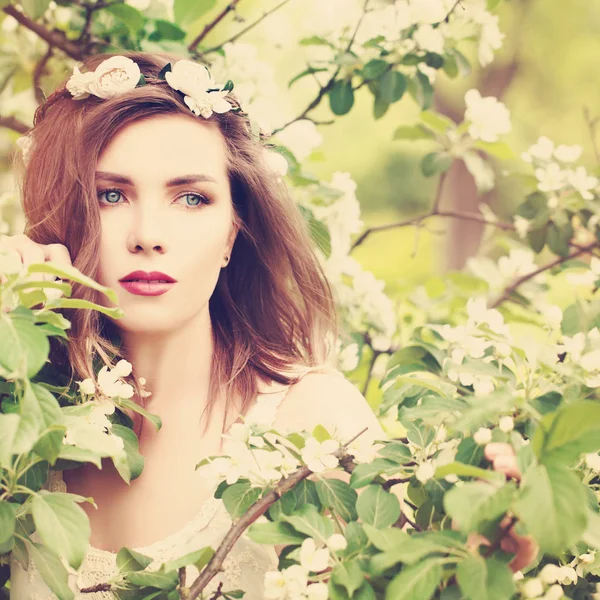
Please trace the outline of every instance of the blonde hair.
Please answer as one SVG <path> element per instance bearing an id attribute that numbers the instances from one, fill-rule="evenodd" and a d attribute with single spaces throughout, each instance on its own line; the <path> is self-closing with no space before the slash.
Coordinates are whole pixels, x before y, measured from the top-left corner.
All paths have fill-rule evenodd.
<path id="1" fill-rule="evenodd" d="M 240 227 L 228 267 L 222 270 L 209 303 L 214 342 L 209 393 L 208 415 L 219 398 L 224 398 L 226 416 L 233 407 L 244 413 L 257 395 L 259 380 L 288 384 L 296 381 L 289 371 L 297 364 L 312 366 L 325 361 L 338 332 L 332 292 L 316 256 L 303 218 L 284 186 L 264 162 L 262 144 L 252 139 L 247 117 L 231 112 L 212 116 L 226 142 L 228 170 L 236 221 Z M 183 114 L 195 119 L 181 96 L 157 77 L 162 67 L 180 58 L 164 53 L 125 52 L 139 66 L 149 84 L 110 99 L 89 98 L 74 101 L 63 83 L 35 113 L 33 133 L 34 144 L 26 167 L 22 167 L 21 195 L 26 219 L 26 235 L 40 244 L 61 243 L 68 248 L 75 268 L 95 279 L 99 265 L 100 218 L 94 180 L 95 168 L 100 155 L 115 134 L 132 122 L 167 114 Z M 61 353 L 56 343 L 50 358 L 68 368 L 70 377 L 82 379 L 95 375 L 94 362 L 106 364 L 123 357 L 115 338 L 114 324 L 98 311 L 65 309 L 64 313 L 72 322 L 69 342 Z M 75 283 L 72 296 L 98 302 L 100 293 Z M 82 70 L 93 70 L 110 55 L 95 55 L 84 61 Z M 132 382 L 140 394 L 139 381 L 132 374 Z"/>

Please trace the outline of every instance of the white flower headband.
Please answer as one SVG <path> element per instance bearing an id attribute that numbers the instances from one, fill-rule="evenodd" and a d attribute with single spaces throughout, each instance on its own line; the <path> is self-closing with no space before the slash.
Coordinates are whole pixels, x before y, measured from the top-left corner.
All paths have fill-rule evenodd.
<path id="1" fill-rule="evenodd" d="M 214 113 L 225 113 L 231 110 L 240 111 L 239 107 L 235 107 L 225 98 L 233 88 L 233 84 L 230 80 L 222 87 L 216 84 L 207 68 L 191 61 L 182 59 L 173 64 L 169 63 L 158 73 L 158 78 L 166 81 L 170 87 L 184 94 L 184 101 L 194 114 L 208 119 Z M 114 97 L 133 89 L 147 84 L 137 64 L 126 56 L 113 56 L 100 63 L 95 71 L 83 73 L 75 65 L 73 73 L 65 86 L 75 100 L 80 100 L 92 95 L 105 99 Z"/>

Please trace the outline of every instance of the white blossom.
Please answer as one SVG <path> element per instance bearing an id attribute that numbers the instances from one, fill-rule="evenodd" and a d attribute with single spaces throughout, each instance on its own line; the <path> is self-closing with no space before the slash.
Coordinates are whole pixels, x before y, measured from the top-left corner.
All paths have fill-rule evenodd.
<path id="1" fill-rule="evenodd" d="M 87 378 L 82 381 L 78 382 L 79 388 L 82 394 L 95 394 L 95 384 L 91 378 Z"/>
<path id="2" fill-rule="evenodd" d="M 530 227 L 530 221 L 524 218 L 519 215 L 515 215 L 513 220 L 516 232 L 520 238 L 524 239 L 529 231 Z"/>
<path id="3" fill-rule="evenodd" d="M 333 453 L 339 449 L 339 443 L 335 440 L 331 439 L 320 442 L 316 439 L 311 437 L 307 439 L 305 445 L 301 451 L 302 459 L 311 471 L 317 473 L 322 472 L 328 469 L 332 469 L 338 466 L 339 460 Z"/>
<path id="4" fill-rule="evenodd" d="M 66 84 L 66 88 L 71 94 L 75 100 L 86 99 L 90 94 L 90 84 L 95 80 L 95 76 L 94 72 L 82 73 L 76 64 L 74 67 L 73 73 Z"/>
<path id="5" fill-rule="evenodd" d="M 413 39 L 416 41 L 421 50 L 428 51 L 442 55 L 444 51 L 445 38 L 440 28 L 434 28 L 429 24 L 421 24 L 413 35 Z"/>
<path id="6" fill-rule="evenodd" d="M 525 598 L 529 599 L 533 599 L 540 598 L 544 592 L 544 586 L 542 581 L 538 578 L 531 578 L 526 581 L 523 585 L 522 591 Z"/>
<path id="7" fill-rule="evenodd" d="M 435 470 L 433 466 L 430 462 L 427 462 L 422 464 L 417 468 L 415 472 L 415 476 L 421 483 L 425 483 L 431 479 L 432 479 L 435 473 Z"/>
<path id="8" fill-rule="evenodd" d="M 276 151 L 263 148 L 263 156 L 268 167 L 271 170 L 276 174 L 281 177 L 285 176 L 288 171 L 288 163 L 286 158 L 280 153 Z"/>
<path id="9" fill-rule="evenodd" d="M 328 567 L 330 558 L 330 553 L 328 548 L 318 548 L 313 538 L 307 538 L 302 543 L 300 551 L 300 564 L 307 570 L 313 572 L 320 572 L 324 570 Z"/>
<path id="10" fill-rule="evenodd" d="M 109 370 L 107 366 L 104 366 L 97 375 L 99 390 L 108 397 L 113 398 L 117 397 L 122 398 L 131 398 L 134 394 L 134 390 L 132 386 L 119 380 L 120 376 L 118 372 L 125 367 L 121 367 L 117 370 L 116 368 Z"/>
<path id="11" fill-rule="evenodd" d="M 559 600 L 564 597 L 563 589 L 558 583 L 549 587 L 543 597 L 543 600 Z"/>
<path id="12" fill-rule="evenodd" d="M 121 56 L 113 56 L 99 64 L 93 73 L 94 77 L 89 81 L 88 88 L 89 93 L 104 99 L 113 97 L 134 89 L 137 85 L 139 81 L 141 73 L 138 65 L 132 60 L 127 57 Z"/>
<path id="13" fill-rule="evenodd" d="M 539 574 L 540 579 L 547 584 L 551 584 L 555 583 L 558 579 L 560 571 L 560 568 L 557 564 L 549 563 L 543 567 Z"/>
<path id="14" fill-rule="evenodd" d="M 561 167 L 556 163 L 552 162 L 544 167 L 537 168 L 535 171 L 535 175 L 538 180 L 538 190 L 545 192 L 550 192 L 562 189 L 567 184 L 567 172 L 561 169 Z"/>
<path id="15" fill-rule="evenodd" d="M 597 187 L 599 182 L 598 178 L 589 175 L 583 166 L 579 166 L 576 170 L 568 170 L 565 174 L 569 184 L 580 194 L 584 200 L 593 200 L 594 194 L 590 191 Z"/>
<path id="16" fill-rule="evenodd" d="M 487 428 L 480 428 L 473 436 L 474 441 L 479 445 L 486 445 L 492 441 L 492 431 Z"/>
<path id="17" fill-rule="evenodd" d="M 545 136 L 541 136 L 534 145 L 529 148 L 528 151 L 522 154 L 523 160 L 529 163 L 532 163 L 534 159 L 544 161 L 548 161 L 551 159 L 554 152 L 554 142 Z"/>
<path id="18" fill-rule="evenodd" d="M 329 598 L 328 587 L 326 583 L 319 582 L 308 585 L 306 592 L 306 600 L 326 600 Z"/>
<path id="19" fill-rule="evenodd" d="M 573 362 L 577 362 L 580 360 L 586 344 L 586 336 L 584 332 L 579 332 L 572 337 L 568 336 L 563 336 L 562 343 L 557 344 L 556 348 L 557 354 L 567 353 Z"/>
<path id="20" fill-rule="evenodd" d="M 561 143 L 554 151 L 554 157 L 558 160 L 564 163 L 571 163 L 577 161 L 581 155 L 583 150 L 581 146 L 577 145 L 568 146 Z"/>
<path id="21" fill-rule="evenodd" d="M 344 551 L 347 547 L 347 540 L 343 535 L 338 533 L 334 533 L 326 540 L 326 544 L 329 549 L 334 552 Z"/>
<path id="22" fill-rule="evenodd" d="M 494 142 L 498 141 L 500 135 L 508 134 L 512 129 L 509 110 L 505 106 L 494 97 L 482 97 L 477 89 L 471 89 L 465 93 L 465 100 L 467 107 L 465 113 L 465 120 L 470 122 L 468 131 L 473 139 L 488 142 Z"/>
<path id="23" fill-rule="evenodd" d="M 561 566 L 558 573 L 557 582 L 563 585 L 569 585 L 577 583 L 578 577 L 576 571 L 571 567 L 565 566 Z"/>
<path id="24" fill-rule="evenodd" d="M 352 343 L 345 347 L 338 355 L 338 362 L 340 370 L 346 372 L 352 371 L 356 369 L 359 363 L 359 349 L 358 344 Z"/>
<path id="25" fill-rule="evenodd" d="M 600 456 L 596 453 L 589 453 L 585 455 L 585 462 L 587 467 L 597 473 L 600 473 Z"/>
<path id="26" fill-rule="evenodd" d="M 321 145 L 323 141 L 323 136 L 318 130 L 316 125 L 311 121 L 306 119 L 302 119 L 292 123 L 283 130 L 277 133 L 277 137 L 281 142 L 285 146 L 292 152 L 298 161 L 302 162 L 312 153 L 314 149 Z"/>
<path id="27" fill-rule="evenodd" d="M 547 325 L 552 329 L 560 329 L 563 317 L 563 313 L 560 307 L 555 305 L 548 305 L 543 311 L 543 315 L 545 319 Z"/>
<path id="28" fill-rule="evenodd" d="M 499 422 L 499 426 L 500 430 L 506 433 L 508 433 L 514 429 L 514 421 L 512 417 L 508 416 L 504 416 L 500 418 Z"/>

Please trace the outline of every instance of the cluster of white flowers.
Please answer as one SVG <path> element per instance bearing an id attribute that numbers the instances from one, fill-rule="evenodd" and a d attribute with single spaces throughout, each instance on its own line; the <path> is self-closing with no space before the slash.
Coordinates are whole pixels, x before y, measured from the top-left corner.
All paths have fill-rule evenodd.
<path id="1" fill-rule="evenodd" d="M 310 573 L 319 573 L 330 567 L 332 563 L 332 553 L 343 551 L 347 546 L 347 542 L 344 536 L 340 534 L 333 534 L 322 543 L 312 538 L 305 539 L 301 546 L 299 556 L 300 564 L 291 566 L 281 571 L 269 571 L 265 574 L 264 585 L 265 583 L 264 596 L 266 600 L 325 600 L 329 597 L 327 584 L 322 582 L 310 583 Z"/>
<path id="2" fill-rule="evenodd" d="M 469 122 L 468 133 L 475 140 L 480 140 L 486 142 L 497 142 L 500 136 L 509 133 L 512 128 L 510 114 L 506 106 L 494 97 L 482 97 L 478 90 L 474 89 L 469 89 L 465 95 L 466 109 L 464 119 Z"/>
<path id="3" fill-rule="evenodd" d="M 195 115 L 208 118 L 214 113 L 226 113 L 233 107 L 225 98 L 229 92 L 217 85 L 206 67 L 188 60 L 180 60 L 175 62 L 165 74 L 165 79 L 170 87 L 184 94 L 184 102 Z M 93 95 L 103 99 L 112 98 L 132 90 L 137 87 L 142 75 L 139 66 L 130 58 L 123 56 L 113 56 L 100 63 L 94 71 L 82 73 L 76 65 L 66 87 L 75 100 L 81 100 Z"/>
<path id="4" fill-rule="evenodd" d="M 440 333 L 448 343 L 449 354 L 446 358 L 443 365 L 451 381 L 466 386 L 473 386 L 475 396 L 486 396 L 495 390 L 494 377 L 470 372 L 468 368 L 463 366 L 464 358 L 480 359 L 488 363 L 496 359 L 505 364 L 512 365 L 510 357 L 512 338 L 511 333 L 500 312 L 495 309 L 488 309 L 485 298 L 470 298 L 467 303 L 468 319 L 466 323 L 454 327 L 450 325 L 434 326 L 434 329 Z"/>
<path id="5" fill-rule="evenodd" d="M 561 566 L 551 563 L 545 565 L 537 576 L 532 578 L 521 579 L 520 589 L 522 597 L 531 600 L 559 600 L 564 597 L 563 587 L 577 583 L 578 576 L 575 570 L 570 566 Z"/>
<path id="6" fill-rule="evenodd" d="M 580 366 L 583 370 L 585 375 L 584 378 L 585 385 L 591 388 L 596 388 L 600 387 L 600 331 L 596 326 L 587 333 L 579 332 L 573 336 L 563 336 L 561 342 L 555 345 L 557 354 L 567 353 L 565 362 Z"/>
<path id="7" fill-rule="evenodd" d="M 533 165 L 535 174 L 538 181 L 538 189 L 548 194 L 548 206 L 552 209 L 559 207 L 560 191 L 576 192 L 585 200 L 592 200 L 599 191 L 599 181 L 597 177 L 588 174 L 584 166 L 573 167 L 573 163 L 579 159 L 582 153 L 582 147 L 578 145 L 567 146 L 563 144 L 556 146 L 554 142 L 545 136 L 541 136 L 535 144 L 522 154 L 523 160 Z"/>
<path id="8" fill-rule="evenodd" d="M 600 258 L 593 256 L 590 260 L 589 267 L 582 272 L 569 272 L 566 276 L 568 282 L 573 285 L 582 285 L 588 287 L 595 286 L 600 279 Z"/>

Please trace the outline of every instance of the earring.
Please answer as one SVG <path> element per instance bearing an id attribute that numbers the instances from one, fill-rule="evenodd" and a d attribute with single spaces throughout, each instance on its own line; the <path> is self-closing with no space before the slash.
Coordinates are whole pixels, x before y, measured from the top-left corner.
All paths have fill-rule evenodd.
<path id="1" fill-rule="evenodd" d="M 229 256 L 225 256 L 224 258 L 225 260 L 225 264 L 228 264 L 230 258 Z"/>

